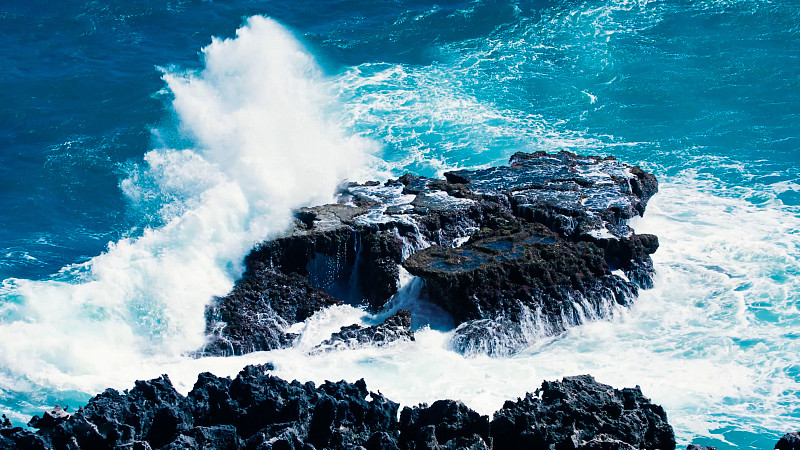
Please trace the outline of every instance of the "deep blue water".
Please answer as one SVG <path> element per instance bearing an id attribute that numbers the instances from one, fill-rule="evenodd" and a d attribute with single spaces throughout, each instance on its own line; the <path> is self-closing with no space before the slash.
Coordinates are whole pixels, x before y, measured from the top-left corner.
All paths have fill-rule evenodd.
<path id="1" fill-rule="evenodd" d="M 277 154 L 299 143 L 352 158 L 350 138 L 356 137 L 375 177 L 410 171 L 431 176 L 450 168 L 500 163 L 517 150 L 569 150 L 584 154 L 609 154 L 656 172 L 663 189 L 641 227 L 663 237 L 656 265 L 662 283 L 614 336 L 640 339 L 641 358 L 656 358 L 653 370 L 640 369 L 645 393 L 666 404 L 681 441 L 711 442 L 723 448 L 765 448 L 800 418 L 799 371 L 796 364 L 800 259 L 800 182 L 800 2 L 716 0 L 694 1 L 336 1 L 308 2 L 190 1 L 150 2 L 5 1 L 0 10 L 0 221 L 1 339 L 0 409 L 18 420 L 60 399 L 77 404 L 94 394 L 110 370 L 102 361 L 86 369 L 69 354 L 96 338 L 148 357 L 178 358 L 180 347 L 159 355 L 160 341 L 182 335 L 185 318 L 174 312 L 168 296 L 154 300 L 152 261 L 211 280 L 193 311 L 235 279 L 240 257 L 252 241 L 279 231 L 277 205 L 297 206 L 326 184 L 303 186 L 316 154 L 299 154 L 293 161 L 269 157 L 257 165 L 264 179 L 285 175 L 299 185 L 286 191 L 251 180 L 243 170 L 259 158 L 259 145 L 278 141 Z M 591 347 L 575 370 L 594 369 L 615 380 L 628 380 L 629 366 L 610 367 L 596 336 L 577 333 L 555 347 L 532 350 L 533 357 L 548 361 L 572 348 Z M 210 219 L 222 211 L 233 214 L 226 226 L 241 239 L 210 238 L 196 250 L 213 249 L 207 265 L 180 267 L 194 241 L 207 235 L 188 225 L 166 226 L 189 212 L 203 218 L 203 230 L 216 228 Z M 247 212 L 217 201 L 203 211 L 212 189 L 238 178 Z M 117 298 L 102 299 L 77 287 L 96 279 L 103 283 L 98 292 L 119 291 Z M 66 341 L 67 356 L 36 334 L 47 330 Z M 135 244 L 122 264 L 117 257 L 152 231 L 155 243 Z M 704 372 L 694 383 L 668 379 L 693 372 Z M 253 31 L 252 40 L 233 39 L 241 26 Z M 271 18 L 267 25 L 246 23 L 254 14 Z M 130 333 L 113 334 L 118 321 L 131 324 Z M 255 108 L 243 115 L 226 115 L 242 104 Z M 189 82 L 204 79 L 211 95 Z M 108 331 L 92 335 L 94 324 L 108 325 Z M 123 385 L 134 373 L 107 381 Z M 474 391 L 446 393 L 472 399 Z M 257 206 L 260 194 L 274 206 Z M 710 388 L 715 380 L 731 389 Z M 282 32 L 299 42 L 286 44 Z"/>

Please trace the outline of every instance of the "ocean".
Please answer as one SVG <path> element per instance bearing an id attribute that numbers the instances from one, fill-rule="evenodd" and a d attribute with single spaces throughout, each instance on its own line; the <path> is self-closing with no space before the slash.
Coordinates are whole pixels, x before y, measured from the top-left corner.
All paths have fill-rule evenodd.
<path id="1" fill-rule="evenodd" d="M 768 448 L 800 422 L 800 33 L 800 2 L 789 0 L 390 1 L 332 0 L 311 2 L 245 1 L 5 1 L 0 8 L 0 286 L 0 410 L 18 425 L 55 404 L 76 408 L 107 387 L 130 388 L 135 380 L 168 374 L 180 392 L 188 392 L 200 371 L 233 376 L 246 364 L 274 362 L 278 377 L 307 381 L 366 379 L 368 387 L 406 405 L 453 397 L 486 415 L 549 379 L 586 373 L 618 388 L 638 385 L 654 402 L 664 406 L 681 447 L 693 442 L 725 449 Z M 203 345 L 204 309 L 213 296 L 226 294 L 243 271 L 243 257 L 255 243 L 284 232 L 296 208 L 331 201 L 341 180 L 384 180 L 407 173 L 437 177 L 447 170 L 504 164 L 513 152 L 543 150 L 609 155 L 656 173 L 661 187 L 642 217 L 631 222 L 637 232 L 659 235 L 654 289 L 641 292 L 634 306 L 609 320 L 572 328 L 563 335 L 538 342 L 513 357 L 465 357 L 448 349 L 449 322 L 436 311 L 420 310 L 416 342 L 308 356 L 307 350 L 343 325 L 375 320 L 360 307 L 330 308 L 295 326 L 301 337 L 293 348 L 236 357 L 191 359 L 187 354 Z M 399 300 L 412 303 L 420 285 L 407 278 Z"/>

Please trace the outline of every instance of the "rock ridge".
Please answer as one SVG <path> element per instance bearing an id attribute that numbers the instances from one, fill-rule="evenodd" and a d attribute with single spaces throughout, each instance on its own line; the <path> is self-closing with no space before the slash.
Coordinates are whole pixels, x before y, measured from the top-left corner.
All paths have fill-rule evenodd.
<path id="1" fill-rule="evenodd" d="M 187 397 L 176 392 L 166 375 L 149 381 L 137 381 L 132 389 L 122 393 L 109 389 L 90 400 L 86 406 L 69 415 L 59 408 L 32 419 L 29 424 L 36 432 L 11 425 L 7 420 L 0 427 L 0 449 L 295 449 L 512 449 L 521 448 L 567 449 L 675 449 L 675 440 L 663 409 L 645 398 L 638 387 L 619 390 L 597 382 L 590 376 L 567 377 L 560 381 L 544 382 L 538 390 L 514 402 L 509 401 L 491 418 L 473 411 L 461 402 L 446 400 L 400 409 L 398 404 L 377 393 L 368 391 L 364 381 L 316 384 L 285 381 L 269 374 L 274 367 L 267 365 L 245 367 L 234 380 L 202 373 Z"/>

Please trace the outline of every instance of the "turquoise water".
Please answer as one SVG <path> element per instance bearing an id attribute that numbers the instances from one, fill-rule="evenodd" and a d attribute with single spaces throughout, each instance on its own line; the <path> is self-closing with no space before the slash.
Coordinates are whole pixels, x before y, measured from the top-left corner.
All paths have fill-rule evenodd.
<path id="1" fill-rule="evenodd" d="M 404 403 L 456 396 L 486 414 L 549 378 L 588 372 L 615 386 L 640 384 L 646 394 L 665 406 L 680 441 L 713 444 L 723 448 L 769 448 L 800 419 L 798 343 L 800 105 L 800 4 L 794 1 L 648 1 L 524 2 L 520 1 L 366 2 L 340 0 L 298 4 L 274 2 L 182 2 L 152 3 L 12 2 L 0 9 L 0 125 L 0 225 L 0 409 L 18 423 L 55 403 L 78 405 L 106 386 L 129 387 L 134 379 L 169 373 L 179 386 L 190 386 L 199 370 L 234 373 L 247 362 L 273 360 L 282 376 L 312 379 L 365 377 L 370 386 Z M 409 171 L 432 176 L 453 168 L 500 164 L 518 150 L 568 150 L 583 154 L 611 154 L 655 172 L 662 187 L 635 229 L 660 235 L 655 289 L 643 293 L 635 307 L 610 321 L 573 329 L 563 337 L 538 344 L 512 359 L 463 358 L 446 350 L 447 333 L 426 330 L 412 346 L 312 358 L 302 355 L 303 344 L 364 316 L 360 310 L 331 311 L 306 324 L 299 348 L 241 358 L 192 360 L 180 356 L 202 344 L 203 308 L 211 296 L 225 293 L 241 271 L 241 259 L 253 243 L 282 232 L 294 207 L 327 201 L 342 178 L 384 178 Z"/>

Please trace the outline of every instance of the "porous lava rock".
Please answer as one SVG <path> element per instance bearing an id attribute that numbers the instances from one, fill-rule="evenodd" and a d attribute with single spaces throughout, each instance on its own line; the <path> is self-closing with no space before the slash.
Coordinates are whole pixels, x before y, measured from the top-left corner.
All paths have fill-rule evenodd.
<path id="1" fill-rule="evenodd" d="M 491 419 L 454 400 L 441 400 L 413 407 L 404 407 L 398 418 L 399 405 L 374 392 L 368 391 L 364 381 L 316 384 L 286 381 L 270 375 L 271 365 L 245 367 L 235 379 L 217 377 L 208 373 L 201 374 L 190 393 L 185 397 L 174 390 L 167 376 L 148 381 L 137 381 L 133 389 L 122 393 L 110 389 L 90 400 L 86 406 L 71 414 L 56 410 L 31 420 L 30 425 L 38 431 L 13 426 L 6 420 L 0 427 L 0 445 L 6 449 L 289 449 L 403 449 L 675 449 L 675 440 L 663 410 L 643 396 L 638 388 L 617 390 L 597 382 L 589 376 L 569 377 L 559 382 L 544 382 L 538 391 L 514 402 L 508 401 Z"/>
<path id="2" fill-rule="evenodd" d="M 597 382 L 589 375 L 564 378 L 561 382 L 544 382 L 539 390 L 514 402 L 508 401 L 495 415 L 491 425 L 495 448 L 611 449 L 616 448 L 655 449 L 674 449 L 676 445 L 673 432 L 663 408 L 650 402 L 642 393 L 639 387 L 618 390 Z"/>

